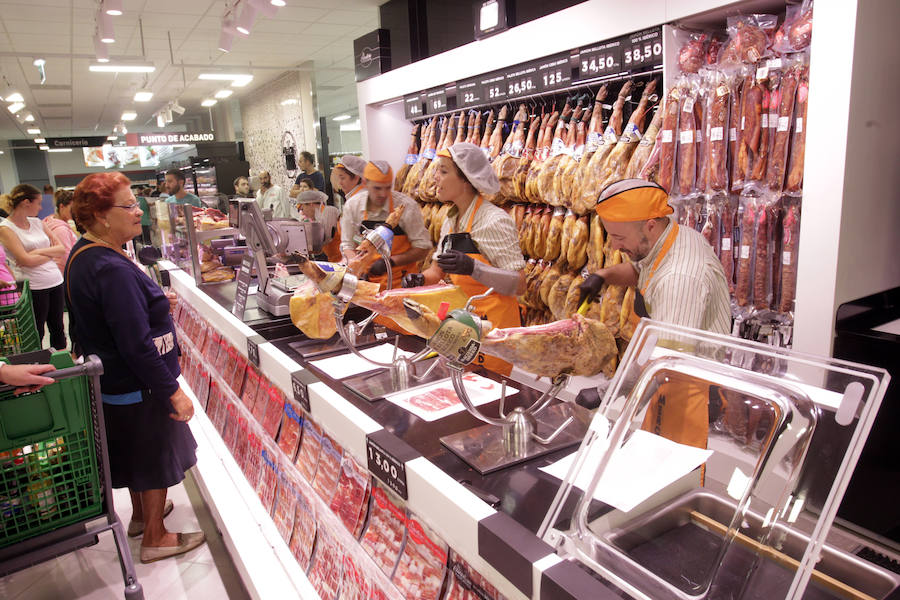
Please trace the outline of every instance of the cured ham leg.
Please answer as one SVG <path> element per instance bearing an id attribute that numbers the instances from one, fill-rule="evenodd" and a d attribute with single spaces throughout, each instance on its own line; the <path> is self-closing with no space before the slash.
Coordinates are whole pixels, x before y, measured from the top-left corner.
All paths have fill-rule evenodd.
<path id="1" fill-rule="evenodd" d="M 381 258 L 374 245 L 368 239 L 364 239 L 356 249 L 356 254 L 348 263 L 348 269 L 351 273 L 358 274 L 366 273 L 375 261 Z M 390 213 L 385 222 L 386 226 L 392 229 L 398 225 L 406 206 L 399 205 Z"/>

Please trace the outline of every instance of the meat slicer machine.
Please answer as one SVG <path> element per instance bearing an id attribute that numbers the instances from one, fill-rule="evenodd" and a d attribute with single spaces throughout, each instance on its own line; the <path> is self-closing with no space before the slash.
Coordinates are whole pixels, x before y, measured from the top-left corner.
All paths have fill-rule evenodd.
<path id="1" fill-rule="evenodd" d="M 286 257 L 292 254 L 299 254 L 310 257 L 321 251 L 324 241 L 324 231 L 322 223 L 312 222 L 302 222 L 292 219 L 279 219 L 265 220 L 262 211 L 254 199 L 231 199 L 229 203 L 229 221 L 232 227 L 239 229 L 255 259 L 258 282 L 257 303 L 260 308 L 275 316 L 289 315 L 291 295 L 302 277 L 297 273 L 284 277 L 273 276 L 267 261 L 269 257 Z"/>

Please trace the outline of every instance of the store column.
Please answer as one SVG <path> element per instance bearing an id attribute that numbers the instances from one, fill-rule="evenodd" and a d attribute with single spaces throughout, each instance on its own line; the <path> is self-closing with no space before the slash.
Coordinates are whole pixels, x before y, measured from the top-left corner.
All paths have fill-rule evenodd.
<path id="1" fill-rule="evenodd" d="M 215 133 L 215 140 L 222 142 L 230 142 L 236 140 L 232 111 L 231 102 L 225 101 L 220 101 L 214 106 L 210 110 L 213 129 Z"/>

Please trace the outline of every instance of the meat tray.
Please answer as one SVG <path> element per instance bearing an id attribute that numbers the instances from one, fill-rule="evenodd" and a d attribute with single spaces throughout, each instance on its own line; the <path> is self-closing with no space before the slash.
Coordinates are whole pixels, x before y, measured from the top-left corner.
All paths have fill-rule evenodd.
<path id="1" fill-rule="evenodd" d="M 446 567 L 448 547 L 445 542 L 414 519 L 409 519 L 408 524 L 408 535 L 396 569 L 392 578 L 393 583 L 405 597 L 423 600 L 438 600 L 443 584 Z"/>
<path id="2" fill-rule="evenodd" d="M 316 536 L 317 524 L 316 515 L 312 504 L 301 486 L 295 486 L 296 498 L 296 509 L 293 530 L 290 541 L 289 547 L 299 566 L 304 572 L 308 570 Z"/>
<path id="3" fill-rule="evenodd" d="M 322 433 L 319 427 L 310 419 L 303 419 L 303 434 L 300 448 L 295 461 L 295 465 L 307 481 L 312 482 L 316 472 L 321 450 L 322 440 L 321 442 Z"/>
<path id="4" fill-rule="evenodd" d="M 367 471 L 357 463 L 349 453 L 345 453 L 341 462 L 340 473 L 337 483 L 337 488 L 331 500 L 330 507 L 351 534 L 356 534 L 359 521 L 365 516 L 362 512 L 368 492 L 370 479 Z"/>
<path id="5" fill-rule="evenodd" d="M 390 576 L 394 570 L 406 532 L 406 513 L 401 500 L 388 491 L 380 484 L 375 483 L 372 491 L 369 512 L 369 520 L 360 543 L 363 548 L 386 575 Z"/>
<path id="6" fill-rule="evenodd" d="M 326 503 L 330 503 L 335 491 L 340 473 L 341 460 L 343 451 L 340 445 L 329 436 L 323 432 L 322 437 L 322 446 L 315 477 L 313 481 L 313 488 Z"/>

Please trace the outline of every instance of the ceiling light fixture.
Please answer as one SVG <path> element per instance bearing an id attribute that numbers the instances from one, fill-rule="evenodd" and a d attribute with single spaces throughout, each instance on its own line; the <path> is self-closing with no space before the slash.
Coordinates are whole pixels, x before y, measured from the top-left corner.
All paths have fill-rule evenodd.
<path id="1" fill-rule="evenodd" d="M 41 137 L 42 138 L 37 138 L 33 141 L 37 144 L 46 144 L 46 139 Z"/>
<path id="2" fill-rule="evenodd" d="M 245 37 L 249 36 L 251 30 L 255 21 L 257 13 L 257 8 L 248 2 L 244 7 L 235 26 L 236 32 Z"/>
<path id="3" fill-rule="evenodd" d="M 166 123 L 165 117 L 163 113 L 158 113 L 156 116 L 157 126 L 159 127 L 163 127 L 167 124 Z"/>
<path id="4" fill-rule="evenodd" d="M 217 91 L 214 95 L 215 98 L 220 99 L 224 99 L 229 97 L 233 94 L 233 90 L 226 89 L 222 89 L 222 90 Z"/>
<path id="5" fill-rule="evenodd" d="M 106 44 L 111 44 L 115 42 L 115 38 L 111 16 L 105 12 L 101 11 L 98 15 L 97 19 L 100 41 Z"/>
<path id="6" fill-rule="evenodd" d="M 211 107 L 217 104 L 217 100 L 213 99 L 204 99 L 201 103 L 202 108 L 203 107 Z"/>
<path id="7" fill-rule="evenodd" d="M 115 16 L 119 16 L 123 14 L 123 4 L 122 0 L 103 0 L 103 8 L 104 12 L 108 15 Z"/>
<path id="8" fill-rule="evenodd" d="M 342 121 L 347 120 L 351 118 L 351 115 L 345 114 L 341 115 L 340 115 L 333 118 L 334 121 Z"/>
<path id="9" fill-rule="evenodd" d="M 109 54 L 107 45 L 101 42 L 99 37 L 99 33 L 95 33 L 95 35 L 93 39 L 96 58 L 99 63 L 109 63 Z"/>
<path id="10" fill-rule="evenodd" d="M 282 7 L 286 6 L 286 4 L 285 0 L 270 0 L 270 3 L 274 6 L 278 7 Z"/>
<path id="11" fill-rule="evenodd" d="M 119 137 L 115 135 L 111 135 L 107 137 L 108 142 L 109 141 L 116 141 L 118 138 Z"/>
<path id="12" fill-rule="evenodd" d="M 24 116 L 24 121 L 27 122 L 34 122 L 35 120 L 35 118 L 32 113 L 28 113 L 28 114 Z"/>
<path id="13" fill-rule="evenodd" d="M 40 145 L 39 148 L 41 150 L 49 150 L 49 146 L 47 145 Z"/>
<path id="14" fill-rule="evenodd" d="M 25 131 L 30 135 L 40 135 L 42 131 L 38 128 L 29 128 Z"/>
<path id="15" fill-rule="evenodd" d="M 187 110 L 179 104 L 176 99 L 171 106 L 171 111 L 176 113 L 179 115 L 183 115 Z M 171 115 L 169 117 L 170 122 L 172 120 Z"/>
<path id="16" fill-rule="evenodd" d="M 50 152 L 71 152 L 74 150 L 71 148 L 48 148 L 47 151 Z"/>
<path id="17" fill-rule="evenodd" d="M 136 119 L 138 114 L 134 111 L 130 111 L 130 110 L 122 113 L 121 117 L 122 121 L 131 121 Z"/>
<path id="18" fill-rule="evenodd" d="M 25 106 L 25 104 L 21 102 L 16 102 L 12 104 L 11 104 L 7 107 L 10 113 L 15 114 L 22 110 Z"/>
<path id="19" fill-rule="evenodd" d="M 252 80 L 254 76 L 249 76 L 240 79 L 236 79 L 231 83 L 231 87 L 244 87 L 249 84 Z"/>
<path id="20" fill-rule="evenodd" d="M 120 72 L 131 73 L 149 73 L 155 71 L 155 66 L 151 64 L 145 64 L 136 63 L 132 64 L 91 64 L 88 69 L 93 72 L 111 72 L 116 73 Z"/>
<path id="21" fill-rule="evenodd" d="M 258 11 L 268 18 L 272 18 L 277 14 L 278 10 L 278 6 L 274 5 L 268 0 L 249 0 L 250 4 L 254 6 Z"/>
<path id="22" fill-rule="evenodd" d="M 298 99 L 294 98 L 288 98 L 280 102 L 282 106 L 299 104 L 298 103 Z"/>
<path id="23" fill-rule="evenodd" d="M 141 90 L 136 92 L 133 99 L 136 102 L 149 102 L 153 97 L 153 92 L 148 90 Z"/>
<path id="24" fill-rule="evenodd" d="M 16 91 L 12 91 L 12 92 L 5 96 L 5 101 L 12 103 L 20 103 L 24 102 L 24 98 L 20 93 Z"/>
<path id="25" fill-rule="evenodd" d="M 221 31 L 217 49 L 221 51 L 226 53 L 230 52 L 233 44 L 233 34 L 229 32 L 223 27 L 223 30 Z"/>

